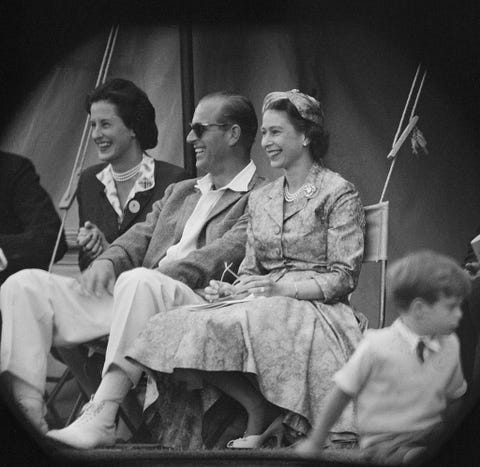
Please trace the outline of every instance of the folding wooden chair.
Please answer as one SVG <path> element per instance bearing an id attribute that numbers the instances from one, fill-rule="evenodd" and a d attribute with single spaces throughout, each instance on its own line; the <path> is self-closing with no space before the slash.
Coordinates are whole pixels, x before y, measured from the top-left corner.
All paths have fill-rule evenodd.
<path id="1" fill-rule="evenodd" d="M 363 263 L 371 262 L 380 263 L 381 268 L 380 275 L 380 290 L 379 305 L 378 328 L 383 327 L 385 323 L 386 301 L 386 272 L 388 256 L 387 252 L 388 246 L 388 225 L 389 203 L 387 201 L 365 207 L 366 225 L 366 236 Z"/>

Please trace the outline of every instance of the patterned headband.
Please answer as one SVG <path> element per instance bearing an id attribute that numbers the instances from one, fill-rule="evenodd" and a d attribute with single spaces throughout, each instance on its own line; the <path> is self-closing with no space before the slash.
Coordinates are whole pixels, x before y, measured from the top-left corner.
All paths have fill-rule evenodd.
<path id="1" fill-rule="evenodd" d="M 289 100 L 297 110 L 302 118 L 318 125 L 323 126 L 324 116 L 321 104 L 314 98 L 306 94 L 302 93 L 296 89 L 291 89 L 293 90 L 282 92 L 272 92 L 267 95 L 264 100 L 262 109 L 262 113 L 271 108 L 272 104 L 280 100 Z"/>

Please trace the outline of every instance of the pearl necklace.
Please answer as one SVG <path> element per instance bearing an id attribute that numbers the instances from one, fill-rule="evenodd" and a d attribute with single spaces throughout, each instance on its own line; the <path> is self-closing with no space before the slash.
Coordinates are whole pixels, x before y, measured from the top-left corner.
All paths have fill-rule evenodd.
<path id="1" fill-rule="evenodd" d="M 141 160 L 139 164 L 124 172 L 118 173 L 120 172 L 115 172 L 115 171 L 112 166 L 111 169 L 112 175 L 114 180 L 118 182 L 124 182 L 134 177 L 139 173 L 142 164 Z"/>
<path id="2" fill-rule="evenodd" d="M 294 193 L 290 193 L 287 186 L 285 186 L 284 191 L 284 197 L 285 201 L 290 202 L 297 200 L 300 196 L 304 194 L 305 185 L 303 185 L 296 191 Z"/>
<path id="3" fill-rule="evenodd" d="M 298 190 L 293 193 L 290 193 L 287 186 L 285 184 L 284 191 L 284 198 L 286 202 L 291 202 L 295 201 L 302 196 L 306 196 L 308 200 L 313 196 L 317 189 L 315 186 L 309 183 L 305 183 L 305 184 L 301 186 Z"/>

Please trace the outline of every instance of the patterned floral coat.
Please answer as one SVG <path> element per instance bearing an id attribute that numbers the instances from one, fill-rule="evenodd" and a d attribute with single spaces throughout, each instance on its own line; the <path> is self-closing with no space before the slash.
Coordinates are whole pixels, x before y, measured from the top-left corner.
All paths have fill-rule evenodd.
<path id="1" fill-rule="evenodd" d="M 252 192 L 249 203 L 248 239 L 245 258 L 240 267 L 240 274 L 266 274 L 279 281 L 314 279 L 323 291 L 325 300 L 302 300 L 277 296 L 200 311 L 185 307 L 154 316 L 126 355 L 155 374 L 157 386 L 150 384 L 146 404 L 157 397 L 156 407 L 161 419 L 162 430 L 157 433 L 159 442 L 170 447 L 201 448 L 201 437 L 195 442 L 193 416 L 178 417 L 179 412 L 171 407 L 180 401 L 178 387 L 171 393 L 170 374 L 181 374 L 185 368 L 212 371 L 239 371 L 255 378 L 265 398 L 285 410 L 285 423 L 297 432 L 306 432 L 315 420 L 324 403 L 325 396 L 332 387 L 332 376 L 348 359 L 362 337 L 362 320 L 348 305 L 348 294 L 355 288 L 362 263 L 365 219 L 359 196 L 352 184 L 328 169 L 314 165 L 305 181 L 314 187 L 307 196 L 290 203 L 284 201 L 284 176 Z M 354 432 L 353 409 L 351 405 L 333 429 L 337 432 Z"/>
<path id="2" fill-rule="evenodd" d="M 365 223 L 363 209 L 359 196 L 353 185 L 334 172 L 315 164 L 308 175 L 306 182 L 315 187 L 314 192 L 291 205 L 283 203 L 285 177 L 280 177 L 275 181 L 253 193 L 249 206 L 248 237 L 246 255 L 240 270 L 240 274 L 269 274 L 276 279 L 291 271 L 302 272 L 305 279 L 311 278 L 316 281 L 322 290 L 327 303 L 345 299 L 354 289 L 357 283 L 363 258 L 364 235 Z"/>

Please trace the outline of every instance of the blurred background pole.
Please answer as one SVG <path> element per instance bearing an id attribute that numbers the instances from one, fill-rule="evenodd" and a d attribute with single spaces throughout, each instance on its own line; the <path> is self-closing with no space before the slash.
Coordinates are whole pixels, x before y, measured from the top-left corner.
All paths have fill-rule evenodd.
<path id="1" fill-rule="evenodd" d="M 184 158 L 184 167 L 188 175 L 193 178 L 197 176 L 193 147 L 186 142 L 186 136 L 190 130 L 189 124 L 192 118 L 195 106 L 193 64 L 193 53 L 192 28 L 190 20 L 180 23 L 180 55 L 181 77 L 182 113 L 182 118 Z"/>

